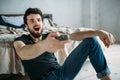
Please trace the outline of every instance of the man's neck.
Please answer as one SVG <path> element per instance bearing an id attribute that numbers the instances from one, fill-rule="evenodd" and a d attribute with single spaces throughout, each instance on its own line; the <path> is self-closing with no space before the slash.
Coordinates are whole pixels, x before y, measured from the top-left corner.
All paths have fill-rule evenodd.
<path id="1" fill-rule="evenodd" d="M 41 40 L 42 40 L 42 36 L 41 36 L 37 38 L 36 38 L 30 34 L 31 37 L 35 43 Z"/>

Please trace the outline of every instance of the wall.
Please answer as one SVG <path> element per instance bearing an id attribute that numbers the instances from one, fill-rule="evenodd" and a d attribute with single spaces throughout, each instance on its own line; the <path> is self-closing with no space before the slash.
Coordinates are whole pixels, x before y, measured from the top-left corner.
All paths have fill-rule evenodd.
<path id="1" fill-rule="evenodd" d="M 84 3 L 83 7 L 84 7 L 83 13 L 83 17 L 82 21 L 83 19 L 82 23 L 83 21 L 83 26 L 88 27 L 99 29 L 102 29 L 107 31 L 111 33 L 115 36 L 116 40 L 116 41 L 120 43 L 120 0 L 93 0 L 87 1 L 89 0 L 84 0 L 83 5 Z"/>
<path id="2" fill-rule="evenodd" d="M 80 9 L 81 11 L 80 5 L 82 0 L 74 0 L 76 1 L 72 0 L 0 0 L 0 14 L 4 13 L 8 14 L 12 13 L 11 14 L 17 13 L 15 14 L 20 13 L 24 13 L 25 10 L 29 7 L 36 7 L 40 8 L 43 12 L 44 13 L 51 13 L 53 14 L 53 18 L 54 22 L 55 22 L 60 25 L 62 26 L 66 25 L 71 26 L 77 26 L 75 27 L 81 26 L 80 23 L 81 18 L 80 17 L 81 14 L 80 11 L 81 13 Z"/>
<path id="3" fill-rule="evenodd" d="M 113 33 L 113 34 L 115 37 L 117 42 L 120 42 L 120 0 L 101 0 L 100 4 L 100 8 L 98 9 L 100 9 L 99 13 L 100 11 L 99 17 L 100 15 L 100 25 L 101 27 L 100 28 L 108 31 L 112 33 Z"/>

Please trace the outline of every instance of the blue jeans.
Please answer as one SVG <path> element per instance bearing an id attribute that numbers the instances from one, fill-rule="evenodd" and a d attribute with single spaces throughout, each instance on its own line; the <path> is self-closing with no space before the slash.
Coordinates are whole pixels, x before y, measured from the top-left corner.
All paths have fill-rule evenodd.
<path id="1" fill-rule="evenodd" d="M 97 74 L 97 77 L 100 78 L 101 78 L 110 74 L 110 72 L 105 58 L 101 47 L 99 43 L 95 37 L 93 38 L 88 38 L 83 40 L 82 43 L 77 46 L 71 53 L 67 58 L 64 63 L 61 67 L 51 72 L 46 76 L 44 80 L 73 80 L 78 73 L 81 69 L 83 65 L 87 58 L 88 56 L 89 58 L 91 63 Z"/>

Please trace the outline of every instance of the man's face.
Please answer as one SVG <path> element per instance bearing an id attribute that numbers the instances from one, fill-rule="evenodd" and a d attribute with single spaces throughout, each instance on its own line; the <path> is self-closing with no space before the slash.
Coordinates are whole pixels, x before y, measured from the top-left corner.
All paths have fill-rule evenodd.
<path id="1" fill-rule="evenodd" d="M 29 31 L 32 35 L 33 37 L 38 38 L 40 37 L 43 31 L 43 24 L 41 16 L 38 14 L 31 14 L 27 16 L 27 25 L 26 25 Z"/>

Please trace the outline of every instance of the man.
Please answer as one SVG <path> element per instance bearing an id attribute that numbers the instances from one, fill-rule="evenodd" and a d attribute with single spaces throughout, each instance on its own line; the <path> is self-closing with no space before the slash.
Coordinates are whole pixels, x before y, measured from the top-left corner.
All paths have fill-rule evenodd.
<path id="1" fill-rule="evenodd" d="M 61 41 L 57 39 L 61 34 L 58 32 L 52 32 L 48 34 L 42 34 L 43 30 L 43 26 L 44 26 L 43 22 L 43 18 L 42 13 L 39 9 L 35 8 L 28 8 L 25 13 L 24 18 L 24 22 L 30 33 L 29 35 L 22 35 L 22 36 L 15 39 L 14 43 L 14 47 L 18 56 L 20 57 L 24 67 L 31 80 L 73 80 L 77 74 L 80 70 L 87 57 L 89 57 L 91 63 L 97 73 L 97 77 L 101 79 L 102 80 L 111 80 L 110 77 L 110 71 L 108 67 L 107 63 L 100 45 L 97 40 L 94 36 L 99 36 L 99 37 L 106 47 L 108 47 L 113 44 L 115 40 L 112 34 L 102 30 L 92 30 L 76 32 L 69 34 L 69 40 L 65 40 Z M 65 48 L 64 47 L 65 45 L 70 42 L 70 41 L 71 40 L 77 40 L 78 41 L 83 40 L 82 43 L 77 46 L 71 53 L 67 58 L 62 66 L 59 65 L 54 55 L 55 52 L 59 49 Z"/>

